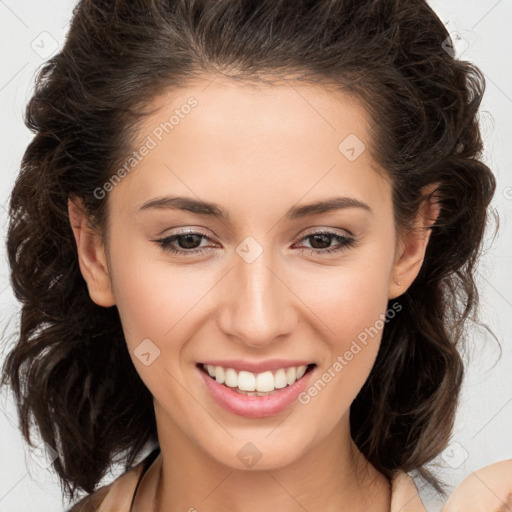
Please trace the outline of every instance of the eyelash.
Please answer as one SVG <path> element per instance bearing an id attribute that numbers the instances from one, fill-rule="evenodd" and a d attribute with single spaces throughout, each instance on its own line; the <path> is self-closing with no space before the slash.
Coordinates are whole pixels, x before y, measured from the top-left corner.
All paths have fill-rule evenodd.
<path id="1" fill-rule="evenodd" d="M 328 231 L 320 231 L 316 232 L 313 232 L 301 238 L 300 241 L 318 235 L 325 235 L 334 238 L 339 244 L 337 247 L 329 249 L 316 249 L 304 248 L 301 250 L 310 250 L 309 255 L 319 255 L 338 252 L 354 246 L 358 243 L 355 238 L 342 235 Z M 208 248 L 185 250 L 178 250 L 170 248 L 170 244 L 182 237 L 193 235 L 201 236 L 204 239 L 211 240 L 208 236 L 198 232 L 191 232 L 176 234 L 162 239 L 152 240 L 155 242 L 166 251 L 179 255 L 199 255 L 208 252 L 212 248 Z"/>

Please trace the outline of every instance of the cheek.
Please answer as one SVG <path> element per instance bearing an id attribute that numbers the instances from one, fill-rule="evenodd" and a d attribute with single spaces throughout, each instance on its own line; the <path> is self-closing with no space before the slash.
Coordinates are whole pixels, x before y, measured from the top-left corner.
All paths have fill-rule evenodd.
<path id="1" fill-rule="evenodd" d="M 318 272 L 316 278 L 309 281 L 309 286 L 302 286 L 300 292 L 311 309 L 318 313 L 317 325 L 322 325 L 323 338 L 328 347 L 319 365 L 316 378 L 302 396 L 301 403 L 311 408 L 311 419 L 321 415 L 325 417 L 327 430 L 335 424 L 343 413 L 348 409 L 367 379 L 375 362 L 386 321 L 388 282 L 391 266 L 385 252 L 376 250 L 368 253 L 361 251 L 355 259 L 322 277 Z"/>
<path id="2" fill-rule="evenodd" d="M 384 323 L 380 316 L 385 312 L 386 304 L 374 293 L 366 294 L 364 289 L 359 289 L 360 293 L 356 299 L 349 294 L 341 300 L 339 296 L 333 297 L 330 308 L 326 301 L 323 317 L 330 329 L 325 339 L 328 349 L 317 368 L 315 376 L 304 391 L 298 398 L 299 403 L 305 407 L 301 416 L 304 427 L 312 431 L 316 431 L 319 437 L 327 436 L 348 412 L 353 402 L 370 375 L 378 353 Z M 318 418 L 323 419 L 319 424 Z"/>
<path id="3" fill-rule="evenodd" d="M 186 341 L 190 338 L 191 323 L 198 311 L 197 307 L 201 299 L 212 288 L 211 284 L 198 280 L 197 272 L 193 272 L 191 267 L 186 271 L 167 265 L 160 261 L 150 261 L 146 258 L 138 258 L 136 252 L 132 251 L 128 256 L 118 259 L 113 278 L 116 301 L 128 349 L 133 363 L 140 377 L 154 396 L 159 397 L 162 393 L 174 396 L 174 400 L 178 399 L 172 376 L 181 379 L 180 361 L 185 354 Z"/>
<path id="4" fill-rule="evenodd" d="M 176 332 L 182 330 L 193 313 L 193 308 L 198 305 L 201 299 L 212 287 L 205 272 L 198 272 L 193 266 L 177 267 L 157 258 L 149 259 L 147 248 L 133 248 L 124 256 L 119 248 L 122 244 L 113 245 L 110 256 L 115 262 L 113 276 L 114 292 L 125 335 L 129 346 L 133 348 L 144 339 L 148 338 L 162 341 L 176 338 Z"/>
<path id="5" fill-rule="evenodd" d="M 383 328 L 379 320 L 386 310 L 388 299 L 388 285 L 390 266 L 386 258 L 379 259 L 376 252 L 367 258 L 364 252 L 358 254 L 357 259 L 349 260 L 335 268 L 312 271 L 307 278 L 298 279 L 294 290 L 297 294 L 317 316 L 317 324 L 323 325 L 322 332 L 335 350 L 343 350 L 350 345 L 351 340 L 356 338 L 367 329 L 375 326 Z"/>
<path id="6" fill-rule="evenodd" d="M 128 344 L 132 349 L 146 338 L 160 340 L 177 339 L 177 333 L 182 332 L 201 313 L 201 303 L 213 305 L 207 296 L 215 293 L 215 285 L 219 277 L 219 268 L 205 264 L 176 266 L 165 261 L 165 255 L 149 261 L 146 247 L 131 246 L 130 251 L 122 251 L 129 241 L 120 240 L 111 246 L 111 261 L 115 262 L 113 275 L 114 293 Z M 283 278 L 293 285 L 294 293 L 313 315 L 309 317 L 310 321 L 317 324 L 327 338 L 342 349 L 346 342 L 375 323 L 386 306 L 389 269 L 378 255 L 383 253 L 374 247 L 358 253 L 357 257 L 347 259 L 337 266 L 323 267 L 305 261 L 294 267 L 292 272 L 282 269 Z"/>

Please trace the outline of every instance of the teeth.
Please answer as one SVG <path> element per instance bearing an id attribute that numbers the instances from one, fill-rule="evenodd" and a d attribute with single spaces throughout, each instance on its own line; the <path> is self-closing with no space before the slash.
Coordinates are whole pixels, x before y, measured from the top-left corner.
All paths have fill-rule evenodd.
<path id="1" fill-rule="evenodd" d="M 234 369 L 228 368 L 225 372 L 225 380 L 224 384 L 229 387 L 237 387 L 238 385 L 238 376 Z"/>
<path id="2" fill-rule="evenodd" d="M 251 372 L 243 371 L 238 372 L 231 368 L 224 368 L 219 366 L 207 365 L 203 365 L 208 374 L 218 382 L 236 390 L 242 394 L 253 396 L 264 396 L 276 390 L 291 385 L 303 376 L 308 368 L 305 365 L 297 367 L 282 368 L 275 371 L 267 371 L 257 374 Z"/>
<path id="3" fill-rule="evenodd" d="M 287 384 L 289 385 L 293 384 L 296 380 L 296 371 L 295 367 L 291 367 L 287 369 L 286 376 Z"/>
<path id="4" fill-rule="evenodd" d="M 283 369 L 278 369 L 274 376 L 274 386 L 276 389 L 280 389 L 285 387 L 287 386 L 286 371 Z"/>
<path id="5" fill-rule="evenodd" d="M 256 378 L 254 374 L 246 371 L 241 371 L 238 375 L 238 386 L 240 390 L 245 391 L 251 391 L 251 392 L 256 390 Z M 217 377 L 217 370 L 218 366 L 216 369 L 216 375 Z M 265 391 L 259 389 L 257 391 Z M 216 377 L 217 382 L 222 383 L 218 381 Z"/>
<path id="6" fill-rule="evenodd" d="M 216 381 L 222 384 L 225 380 L 225 374 L 224 370 L 220 367 L 215 367 L 215 377 Z"/>
<path id="7" fill-rule="evenodd" d="M 262 373 L 261 373 L 256 376 L 255 388 L 260 392 L 266 392 L 273 391 L 275 387 L 274 381 L 274 377 L 271 371 L 267 371 Z"/>

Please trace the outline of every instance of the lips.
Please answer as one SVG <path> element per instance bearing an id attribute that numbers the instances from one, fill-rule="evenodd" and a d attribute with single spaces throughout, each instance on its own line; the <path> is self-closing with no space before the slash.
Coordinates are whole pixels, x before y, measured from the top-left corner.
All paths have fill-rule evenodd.
<path id="1" fill-rule="evenodd" d="M 300 364 L 304 361 L 292 361 L 274 360 L 270 362 L 254 364 L 229 361 L 211 361 L 207 363 L 223 363 L 214 365 L 204 363 L 196 365 L 209 394 L 224 410 L 237 415 L 253 418 L 260 418 L 278 414 L 289 407 L 306 387 L 316 366 L 315 364 Z M 264 369 L 257 374 L 240 368 L 240 365 L 244 368 L 257 368 Z M 232 364 L 235 368 L 223 365 Z M 295 365 L 287 366 L 291 363 Z M 268 391 L 258 391 L 264 389 Z"/>

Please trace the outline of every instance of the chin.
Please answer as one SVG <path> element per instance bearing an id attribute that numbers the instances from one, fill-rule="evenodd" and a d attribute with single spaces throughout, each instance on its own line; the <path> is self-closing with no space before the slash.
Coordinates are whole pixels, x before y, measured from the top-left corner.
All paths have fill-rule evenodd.
<path id="1" fill-rule="evenodd" d="M 218 446 L 206 450 L 212 458 L 220 464 L 235 470 L 242 470 L 263 471 L 280 469 L 294 463 L 303 455 L 306 446 L 312 444 L 305 439 L 299 439 L 293 440 L 288 437 L 285 439 L 279 439 L 275 432 L 269 435 L 270 430 L 258 437 L 246 436 L 242 438 L 236 439 L 229 443 L 224 445 L 220 451 Z M 275 435 L 275 440 L 268 439 L 273 435 Z"/>

